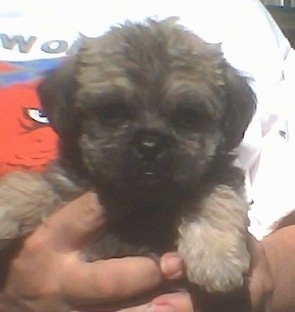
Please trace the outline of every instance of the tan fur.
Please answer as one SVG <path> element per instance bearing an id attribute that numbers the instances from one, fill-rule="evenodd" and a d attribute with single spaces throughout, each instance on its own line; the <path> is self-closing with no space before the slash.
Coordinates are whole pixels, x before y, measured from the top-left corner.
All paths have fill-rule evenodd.
<path id="1" fill-rule="evenodd" d="M 49 183 L 38 173 L 34 174 L 30 173 L 15 172 L 6 176 L 0 180 L 0 238 L 0 249 L 4 248 L 7 242 L 30 231 L 42 220 L 43 216 L 44 217 L 55 209 L 57 209 L 60 204 L 58 196 L 57 196 Z"/>
<path id="2" fill-rule="evenodd" d="M 245 199 L 241 196 L 237 194 L 229 187 L 224 185 L 220 185 L 211 193 L 209 197 L 204 199 L 199 208 L 198 217 L 190 216 L 190 218 L 184 218 L 179 228 L 179 233 L 178 250 L 184 261 L 187 269 L 188 279 L 192 282 L 202 286 L 209 292 L 229 292 L 243 285 L 244 274 L 249 268 L 250 258 L 246 243 L 246 228 L 248 223 L 247 210 L 248 205 Z"/>
<path id="3" fill-rule="evenodd" d="M 76 186 L 69 180 L 52 167 L 51 170 L 45 173 L 19 172 L 12 172 L 0 179 L 0 251 L 5 248 L 8 243 L 12 240 L 30 232 L 50 214 L 62 207 L 68 201 L 77 197 L 81 194 L 81 189 Z"/>

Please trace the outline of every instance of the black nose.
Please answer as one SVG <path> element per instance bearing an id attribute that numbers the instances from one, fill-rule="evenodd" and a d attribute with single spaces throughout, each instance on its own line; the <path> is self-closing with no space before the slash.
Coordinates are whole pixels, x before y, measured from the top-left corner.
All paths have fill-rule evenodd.
<path id="1" fill-rule="evenodd" d="M 134 146 L 138 155 L 146 160 L 153 160 L 163 153 L 165 146 L 164 138 L 159 134 L 158 133 L 146 132 L 142 132 L 137 134 L 135 138 L 135 142 Z"/>

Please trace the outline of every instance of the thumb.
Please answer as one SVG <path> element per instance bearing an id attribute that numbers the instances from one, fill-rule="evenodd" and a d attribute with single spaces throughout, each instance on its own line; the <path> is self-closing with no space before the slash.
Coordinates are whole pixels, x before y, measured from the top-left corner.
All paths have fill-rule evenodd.
<path id="1" fill-rule="evenodd" d="M 97 198 L 96 194 L 89 192 L 69 203 L 58 211 L 44 220 L 43 228 L 50 237 L 49 242 L 53 245 L 67 251 L 77 250 L 84 245 L 87 240 L 95 233 L 96 235 L 103 232 L 105 219 L 104 214 L 104 210 Z"/>

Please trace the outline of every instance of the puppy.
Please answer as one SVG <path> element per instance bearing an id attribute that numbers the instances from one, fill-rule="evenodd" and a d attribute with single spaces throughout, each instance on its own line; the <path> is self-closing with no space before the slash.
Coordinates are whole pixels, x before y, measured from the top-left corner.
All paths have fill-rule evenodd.
<path id="1" fill-rule="evenodd" d="M 250 258 L 246 242 L 248 220 L 247 215 L 248 205 L 244 195 L 244 173 L 234 165 L 235 155 L 234 151 L 240 142 L 255 110 L 255 98 L 245 78 L 241 77 L 225 60 L 218 45 L 209 44 L 176 23 L 174 18 L 159 22 L 149 20 L 144 24 L 133 24 L 128 22 L 123 26 L 113 28 L 103 36 L 96 39 L 82 39 L 80 50 L 44 80 L 39 89 L 42 105 L 60 139 L 59 145 L 60 157 L 45 173 L 13 173 L 0 180 L 0 247 L 5 254 L 5 246 L 34 228 L 47 215 L 65 203 L 87 190 L 94 190 L 107 213 L 108 227 L 106 238 L 94 243 L 87 250 L 88 260 L 146 253 L 160 254 L 176 248 L 184 260 L 189 284 L 198 286 L 202 293 L 216 294 L 221 298 L 243 288 L 244 274 L 248 270 Z M 220 306 L 217 310 L 204 303 L 204 311 L 223 311 Z M 241 307 L 234 306 L 224 311 L 242 311 Z"/>

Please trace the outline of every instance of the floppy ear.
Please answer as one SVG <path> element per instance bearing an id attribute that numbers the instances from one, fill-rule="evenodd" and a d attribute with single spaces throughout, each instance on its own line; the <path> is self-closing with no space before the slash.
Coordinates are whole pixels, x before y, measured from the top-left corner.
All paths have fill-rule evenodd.
<path id="1" fill-rule="evenodd" d="M 256 97 L 246 78 L 239 75 L 235 69 L 228 65 L 225 69 L 225 101 L 226 109 L 223 126 L 225 137 L 225 143 L 223 147 L 227 152 L 237 147 L 242 140 L 245 132 L 248 126 L 251 121 L 256 109 Z"/>
<path id="2" fill-rule="evenodd" d="M 75 123 L 75 111 L 73 107 L 75 92 L 77 88 L 77 83 L 75 79 L 76 65 L 76 57 L 70 57 L 61 66 L 49 73 L 47 77 L 41 82 L 37 90 L 41 103 L 41 105 L 49 120 L 53 129 L 57 132 L 59 136 L 64 136 L 71 132 L 72 128 L 76 126 Z"/>
<path id="3" fill-rule="evenodd" d="M 80 177 L 86 174 L 77 140 L 78 140 L 80 128 L 79 125 L 79 120 L 77 117 L 77 111 L 74 106 L 76 93 L 78 85 L 76 78 L 77 64 L 76 56 L 75 58 L 74 56 L 69 58 L 58 68 L 52 71 L 41 83 L 38 88 L 38 91 L 42 107 L 47 115 L 50 122 L 53 128 L 57 133 L 60 138 L 59 143 L 59 160 L 63 162 L 63 166 L 67 166 L 67 171 L 69 172 L 74 169 L 74 173 L 80 172 Z"/>

